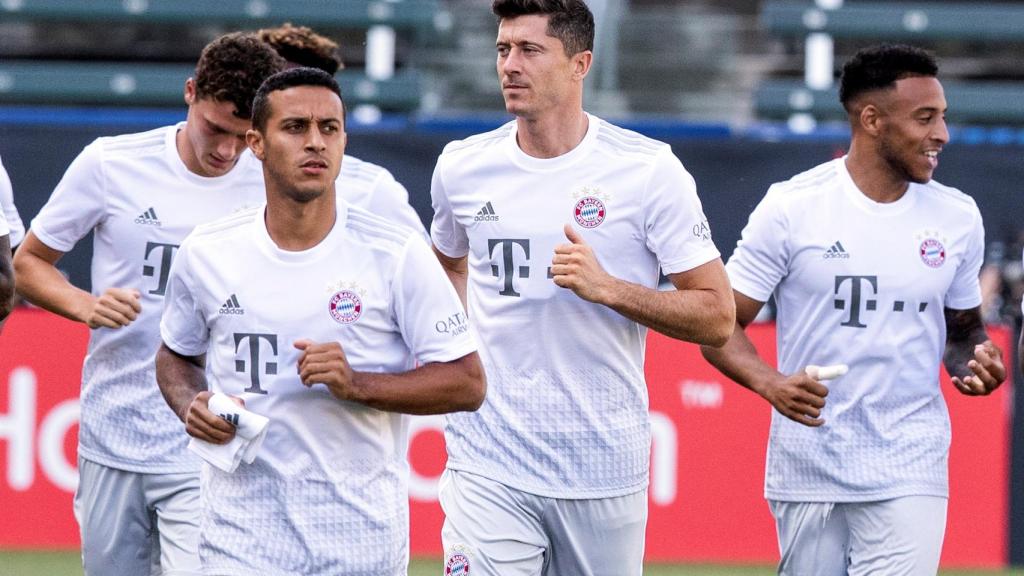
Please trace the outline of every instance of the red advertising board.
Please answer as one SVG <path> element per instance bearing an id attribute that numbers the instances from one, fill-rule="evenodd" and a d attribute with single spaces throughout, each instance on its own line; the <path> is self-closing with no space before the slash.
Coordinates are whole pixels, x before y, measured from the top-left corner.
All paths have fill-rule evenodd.
<path id="1" fill-rule="evenodd" d="M 778 557 L 773 523 L 762 496 L 764 456 L 770 409 L 759 397 L 726 379 L 704 362 L 696 347 L 650 333 L 646 365 L 653 425 L 652 463 L 646 557 L 652 561 L 774 563 Z M 72 495 L 77 479 L 75 463 L 80 369 L 88 333 L 84 327 L 34 309 L 15 312 L 0 338 L 0 548 L 77 548 L 77 528 L 72 513 Z M 943 559 L 943 566 L 996 568 L 1006 565 L 1008 517 L 1010 386 L 1006 385 L 988 398 L 968 398 L 957 393 L 943 376 L 943 388 L 949 403 L 954 432 L 950 458 L 951 497 Z M 415 418 L 411 430 L 411 544 L 414 555 L 439 555 L 442 515 L 436 500 L 437 482 L 445 460 L 441 417 Z M 751 336 L 764 358 L 774 358 L 775 340 L 773 325 L 753 326 Z M 1007 352 L 1011 347 L 1010 333 L 1000 328 L 989 328 L 994 340 Z"/>

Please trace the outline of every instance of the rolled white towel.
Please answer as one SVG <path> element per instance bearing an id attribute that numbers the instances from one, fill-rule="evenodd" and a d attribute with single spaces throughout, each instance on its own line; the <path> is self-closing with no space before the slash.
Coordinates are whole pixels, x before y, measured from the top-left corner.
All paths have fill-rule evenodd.
<path id="1" fill-rule="evenodd" d="M 265 417 L 247 410 L 233 401 L 228 395 L 216 393 L 210 397 L 208 404 L 210 411 L 237 427 L 234 438 L 226 444 L 215 444 L 194 438 L 190 439 L 188 447 L 210 464 L 226 472 L 233 473 L 241 461 L 252 463 L 255 459 L 266 435 L 269 419 Z"/>
<path id="2" fill-rule="evenodd" d="M 822 366 L 810 365 L 806 366 L 805 370 L 806 374 L 812 378 L 819 380 L 829 380 L 837 378 L 846 374 L 849 370 L 848 366 L 844 364 L 835 364 L 837 365 Z"/>

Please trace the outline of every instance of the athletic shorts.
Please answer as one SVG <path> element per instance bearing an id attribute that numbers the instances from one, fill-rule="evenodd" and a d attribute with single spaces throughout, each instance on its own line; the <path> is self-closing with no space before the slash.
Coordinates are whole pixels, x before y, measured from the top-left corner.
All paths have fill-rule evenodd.
<path id="1" fill-rule="evenodd" d="M 647 490 L 620 497 L 593 499 L 562 499 L 543 497 L 519 491 L 495 481 L 470 473 L 446 469 L 440 482 L 439 499 L 445 514 L 442 537 L 445 553 L 443 574 L 450 576 L 470 575 L 475 576 L 637 576 L 642 575 L 647 509 Z"/>
<path id="2" fill-rule="evenodd" d="M 821 503 L 769 501 L 769 506 L 776 521 L 781 557 L 778 573 L 785 576 L 853 576 L 868 575 L 905 576 L 936 576 L 946 525 L 947 498 L 930 496 L 910 496 L 877 502 Z"/>
<path id="3" fill-rule="evenodd" d="M 191 576 L 201 574 L 198 552 L 199 520 L 199 483 L 197 474 L 148 474 L 119 470 L 80 458 L 78 462 L 80 478 L 74 501 L 74 510 L 81 532 L 83 568 L 86 576 L 135 575 Z"/>

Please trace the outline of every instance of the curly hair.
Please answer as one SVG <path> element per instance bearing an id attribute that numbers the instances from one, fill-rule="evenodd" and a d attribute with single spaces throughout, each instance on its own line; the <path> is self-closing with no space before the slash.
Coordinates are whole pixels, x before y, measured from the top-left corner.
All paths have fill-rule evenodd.
<path id="1" fill-rule="evenodd" d="M 258 39 L 255 35 L 237 32 L 224 35 L 210 42 L 203 50 L 196 67 L 194 78 L 197 98 L 209 98 L 219 101 L 231 102 L 235 107 L 234 115 L 239 118 L 250 119 L 252 115 L 252 102 L 259 87 L 266 78 L 285 68 L 287 62 L 267 44 Z"/>
<path id="2" fill-rule="evenodd" d="M 925 50 L 905 44 L 881 44 L 859 50 L 851 59 L 844 64 L 840 84 L 839 93 L 840 101 L 847 110 L 851 110 L 852 102 L 860 95 L 870 91 L 881 90 L 893 87 L 896 81 L 909 77 L 936 77 L 938 72 L 938 66 L 933 56 Z"/>
<path id="3" fill-rule="evenodd" d="M 340 53 L 338 44 L 332 40 L 317 33 L 305 26 L 294 26 L 289 21 L 276 28 L 267 28 L 261 29 L 256 33 L 259 39 L 269 44 L 284 58 L 290 63 L 297 67 L 313 67 L 334 75 L 344 66 Z"/>
<path id="4" fill-rule="evenodd" d="M 595 30 L 593 14 L 583 0 L 493 0 L 492 12 L 500 19 L 536 14 L 549 16 L 547 31 L 549 36 L 559 39 L 563 44 L 565 52 L 569 57 L 587 50 L 593 50 Z"/>

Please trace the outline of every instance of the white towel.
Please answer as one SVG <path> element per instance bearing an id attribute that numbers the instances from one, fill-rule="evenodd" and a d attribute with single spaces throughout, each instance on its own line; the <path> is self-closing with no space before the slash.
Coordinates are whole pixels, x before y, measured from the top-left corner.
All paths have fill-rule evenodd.
<path id="1" fill-rule="evenodd" d="M 226 444 L 215 444 L 192 437 L 187 447 L 209 463 L 228 473 L 234 472 L 241 461 L 252 464 L 266 435 L 269 419 L 249 411 L 235 403 L 228 395 L 216 393 L 210 397 L 208 404 L 210 411 L 236 426 L 235 437 Z"/>

